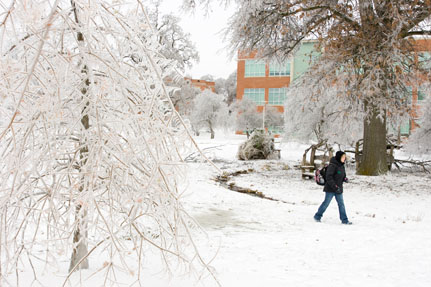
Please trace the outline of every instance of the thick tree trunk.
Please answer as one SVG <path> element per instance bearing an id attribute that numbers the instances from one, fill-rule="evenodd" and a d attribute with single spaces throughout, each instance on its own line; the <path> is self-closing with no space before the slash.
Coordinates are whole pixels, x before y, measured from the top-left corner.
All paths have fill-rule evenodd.
<path id="1" fill-rule="evenodd" d="M 378 116 L 378 112 L 374 107 L 370 107 L 369 111 L 370 115 L 364 122 L 364 134 L 363 149 L 358 171 L 357 174 L 362 175 L 375 176 L 383 174 L 388 171 L 386 147 L 386 120 L 382 120 Z"/>

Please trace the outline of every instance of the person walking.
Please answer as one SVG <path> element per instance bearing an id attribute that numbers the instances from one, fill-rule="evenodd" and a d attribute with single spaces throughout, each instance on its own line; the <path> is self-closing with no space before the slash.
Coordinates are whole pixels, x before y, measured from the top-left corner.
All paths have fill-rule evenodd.
<path id="1" fill-rule="evenodd" d="M 326 171 L 325 180 L 324 190 L 325 194 L 325 198 L 318 210 L 314 216 L 315 221 L 320 222 L 323 215 L 330 203 L 333 197 L 335 197 L 338 204 L 339 213 L 340 219 L 343 224 L 351 225 L 353 223 L 348 220 L 345 208 L 343 197 L 343 183 L 348 181 L 345 170 L 345 166 L 346 154 L 342 151 L 337 151 L 335 157 L 332 157 Z"/>

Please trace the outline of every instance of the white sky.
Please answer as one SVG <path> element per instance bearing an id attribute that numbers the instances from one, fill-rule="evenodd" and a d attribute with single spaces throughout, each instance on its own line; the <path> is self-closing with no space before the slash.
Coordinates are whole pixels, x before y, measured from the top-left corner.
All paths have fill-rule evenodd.
<path id="1" fill-rule="evenodd" d="M 227 26 L 228 20 L 234 12 L 234 8 L 231 7 L 226 10 L 215 0 L 211 11 L 208 16 L 204 16 L 204 11 L 199 7 L 194 14 L 182 14 L 180 7 L 182 0 L 164 0 L 161 9 L 164 14 L 172 13 L 182 19 L 181 24 L 184 31 L 191 34 L 191 38 L 200 56 L 200 62 L 194 65 L 192 69 L 186 70 L 186 74 L 188 74 L 194 78 L 199 78 L 204 75 L 210 74 L 217 78 L 227 78 L 230 74 L 236 70 L 237 66 L 236 58 L 230 59 L 226 47 L 228 43 L 224 42 L 221 30 Z"/>

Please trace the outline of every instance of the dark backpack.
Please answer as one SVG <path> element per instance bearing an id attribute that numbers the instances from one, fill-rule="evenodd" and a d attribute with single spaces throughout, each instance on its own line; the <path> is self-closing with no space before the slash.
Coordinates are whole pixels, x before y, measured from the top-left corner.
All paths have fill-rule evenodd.
<path id="1" fill-rule="evenodd" d="M 315 172 L 315 180 L 318 185 L 320 185 L 324 186 L 326 181 L 326 173 L 328 166 L 329 165 L 324 165 L 321 169 L 317 169 Z"/>

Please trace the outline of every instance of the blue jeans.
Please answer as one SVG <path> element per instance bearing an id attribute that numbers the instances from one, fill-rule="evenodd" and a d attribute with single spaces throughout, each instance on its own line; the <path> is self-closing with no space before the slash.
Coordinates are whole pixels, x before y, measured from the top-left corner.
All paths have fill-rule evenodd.
<path id="1" fill-rule="evenodd" d="M 330 192 L 325 192 L 325 198 L 323 202 L 320 206 L 317 212 L 314 216 L 315 220 L 320 220 L 330 203 L 333 197 L 335 196 L 338 206 L 340 219 L 343 223 L 347 223 L 348 221 L 343 198 L 343 194 L 334 193 Z"/>

